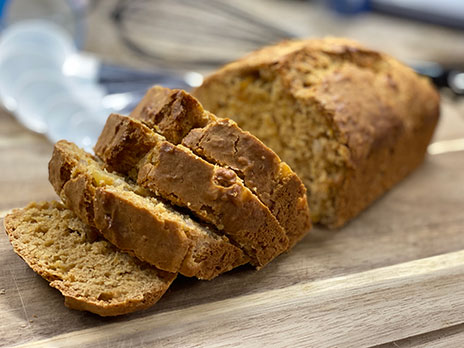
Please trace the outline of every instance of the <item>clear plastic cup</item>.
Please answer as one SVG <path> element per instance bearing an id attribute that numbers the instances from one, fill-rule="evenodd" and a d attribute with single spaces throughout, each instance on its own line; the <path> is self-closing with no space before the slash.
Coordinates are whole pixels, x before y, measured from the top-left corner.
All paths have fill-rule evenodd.
<path id="1" fill-rule="evenodd" d="M 102 101 L 105 94 L 103 88 L 95 83 L 95 76 L 73 76 L 72 72 L 68 71 L 70 66 L 69 61 L 76 62 L 77 49 L 73 46 L 71 37 L 61 28 L 54 24 L 39 20 L 20 22 L 9 27 L 3 32 L 0 41 L 0 97 L 5 107 L 11 111 L 23 125 L 36 132 L 44 133 L 52 141 L 63 139 L 72 140 L 89 150 L 95 142 L 106 118 L 111 111 L 103 107 Z"/>

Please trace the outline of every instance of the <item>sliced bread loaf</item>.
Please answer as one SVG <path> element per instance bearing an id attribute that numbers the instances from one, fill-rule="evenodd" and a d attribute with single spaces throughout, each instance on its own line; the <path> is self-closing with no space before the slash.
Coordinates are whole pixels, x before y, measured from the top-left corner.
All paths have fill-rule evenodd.
<path id="1" fill-rule="evenodd" d="M 114 114 L 109 118 L 96 147 L 96 152 L 116 170 L 128 173 L 128 164 L 134 161 L 133 153 L 137 153 L 140 159 L 139 163 L 129 171 L 135 174 L 138 169 L 137 180 L 138 184 L 178 205 L 189 209 L 202 219 L 215 225 L 239 245 L 250 257 L 253 264 L 259 267 L 263 266 L 288 248 L 288 238 L 276 219 L 265 205 L 246 187 L 234 171 L 210 163 L 197 156 L 184 146 L 170 143 L 137 120 Z M 152 148 L 145 156 L 138 150 L 138 144 L 151 144 Z M 139 141 L 133 141 L 137 134 Z M 114 154 L 118 154 L 115 161 Z"/>
<path id="2" fill-rule="evenodd" d="M 368 49 L 355 42 L 345 39 L 327 38 L 321 39 L 287 41 L 258 50 L 239 60 L 227 65 L 205 79 L 203 84 L 193 92 L 205 108 L 219 116 L 233 118 L 242 128 L 251 132 L 277 153 L 299 175 L 310 192 L 309 199 L 313 221 L 333 227 L 341 226 L 366 208 L 370 203 L 403 178 L 421 163 L 437 122 L 439 113 L 439 97 L 437 92 L 427 80 L 418 76 L 409 68 L 385 54 Z"/>
<path id="3" fill-rule="evenodd" d="M 310 229 L 311 225 L 305 187 L 297 175 L 269 148 L 253 135 L 240 129 L 236 123 L 228 119 L 218 118 L 205 110 L 196 99 L 185 91 L 154 86 L 148 92 L 131 114 L 133 118 L 140 120 L 173 143 L 181 143 L 209 162 L 233 169 L 244 181 L 245 185 L 256 194 L 263 203 L 270 209 L 286 232 L 291 246 L 303 238 Z M 95 148 L 97 155 L 101 153 L 101 144 L 106 139 L 101 139 Z M 118 127 L 118 131 L 121 135 L 125 127 Z M 106 130 L 114 129 L 114 125 L 110 125 Z M 124 134 L 131 134 L 128 128 Z"/>
<path id="4" fill-rule="evenodd" d="M 50 202 L 31 203 L 23 209 L 18 209 L 6 216 L 4 222 L 5 228 L 15 252 L 36 272 L 49 282 L 51 286 L 59 290 L 65 297 L 65 305 L 71 308 L 88 311 L 104 316 L 111 316 L 124 314 L 150 307 L 164 294 L 177 274 L 161 271 L 118 250 L 105 240 L 95 239 L 92 229 L 79 220 L 73 212 L 65 208 L 62 203 Z"/>
<path id="5" fill-rule="evenodd" d="M 226 236 L 218 235 L 213 227 L 195 222 L 187 215 L 180 212 L 156 197 L 148 197 L 148 192 L 139 186 L 125 181 L 121 176 L 106 172 L 98 160 L 72 143 L 65 141 L 58 141 L 49 164 L 49 179 L 55 189 L 67 206 L 75 212 L 77 216 L 91 226 L 96 226 L 103 236 L 113 244 L 123 250 L 131 252 L 140 259 L 166 271 L 180 273 L 187 276 L 195 276 L 201 279 L 211 279 L 222 273 L 247 262 L 247 258 L 240 249 L 233 245 Z"/>

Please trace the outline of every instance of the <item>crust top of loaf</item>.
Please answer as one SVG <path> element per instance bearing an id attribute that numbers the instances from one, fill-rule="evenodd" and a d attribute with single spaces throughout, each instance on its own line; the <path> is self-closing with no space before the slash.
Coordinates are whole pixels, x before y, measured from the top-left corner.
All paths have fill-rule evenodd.
<path id="1" fill-rule="evenodd" d="M 307 104 L 325 116 L 332 126 L 333 131 L 342 143 L 346 144 L 350 150 L 351 155 L 348 161 L 353 164 L 367 157 L 377 148 L 395 142 L 395 135 L 410 131 L 425 123 L 431 125 L 436 123 L 439 113 L 439 96 L 436 90 L 427 79 L 417 75 L 413 70 L 387 55 L 364 47 L 359 43 L 350 39 L 328 37 L 323 39 L 292 40 L 284 41 L 276 45 L 265 47 L 223 67 L 205 79 L 204 84 L 192 93 L 202 99 L 202 90 L 210 84 L 220 81 L 226 81 L 228 76 L 235 75 L 273 81 L 278 77 L 285 89 L 304 109 Z"/>
<path id="2" fill-rule="evenodd" d="M 205 79 L 202 85 L 192 92 L 205 107 L 219 116 L 233 118 L 241 127 L 253 133 L 276 152 L 300 176 L 310 192 L 309 197 L 313 220 L 334 227 L 340 226 L 350 219 L 421 163 L 439 117 L 439 94 L 426 78 L 418 76 L 413 70 L 386 54 L 369 49 L 354 41 L 340 38 L 285 41 L 272 46 L 265 47 L 223 67 Z"/>

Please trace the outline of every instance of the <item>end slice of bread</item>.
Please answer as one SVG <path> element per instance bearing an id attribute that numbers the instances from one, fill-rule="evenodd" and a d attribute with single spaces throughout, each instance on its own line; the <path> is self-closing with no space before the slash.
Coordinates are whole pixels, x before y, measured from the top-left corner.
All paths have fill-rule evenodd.
<path id="1" fill-rule="evenodd" d="M 176 274 L 162 271 L 118 250 L 105 240 L 94 239 L 95 235 L 91 228 L 78 219 L 73 212 L 60 203 L 54 201 L 50 202 L 31 203 L 23 209 L 17 209 L 5 217 L 4 223 L 6 232 L 15 251 L 34 271 L 50 282 L 50 286 L 59 290 L 65 297 L 65 305 L 73 309 L 90 311 L 102 316 L 112 316 L 124 314 L 150 307 L 158 301 L 176 277 Z"/>

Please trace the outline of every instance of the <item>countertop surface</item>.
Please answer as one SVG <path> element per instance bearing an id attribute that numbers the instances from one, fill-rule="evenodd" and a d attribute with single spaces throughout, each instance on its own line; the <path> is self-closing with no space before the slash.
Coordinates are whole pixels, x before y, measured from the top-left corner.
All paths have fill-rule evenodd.
<path id="1" fill-rule="evenodd" d="M 30 269 L 13 251 L 2 228 L 0 235 L 0 345 L 107 347 L 146 346 L 180 347 L 199 346 L 254 346 L 353 347 L 375 346 L 396 347 L 455 347 L 464 345 L 464 150 L 464 100 L 453 98 L 446 92 L 442 94 L 442 116 L 430 152 L 422 166 L 345 227 L 338 230 L 314 229 L 293 251 L 278 258 L 258 273 L 245 265 L 212 281 L 202 281 L 179 277 L 158 304 L 148 310 L 116 318 L 101 318 L 92 314 L 67 309 L 63 304 L 63 297 Z M 0 112 L 0 219 L 13 208 L 23 206 L 32 200 L 57 199 L 47 179 L 47 165 L 53 147 L 43 136 L 34 134 L 22 127 L 7 112 Z M 378 24 L 380 33 L 386 25 L 407 28 L 402 37 L 385 45 L 385 50 L 394 47 L 392 54 L 407 57 L 411 51 L 404 38 L 418 45 L 417 36 L 432 33 L 431 43 L 424 43 L 417 50 L 429 53 L 427 59 L 439 59 L 434 49 L 440 47 L 440 57 L 446 50 L 460 56 L 451 46 L 453 36 L 458 38 L 460 32 L 371 15 L 366 21 Z M 87 48 L 105 57 L 112 58 L 118 40 L 99 45 L 100 39 L 90 37 Z M 337 33 L 357 38 L 377 48 L 381 46 L 372 33 L 357 35 L 362 29 L 348 29 Z M 109 7 L 100 6 L 93 11 L 89 20 L 90 28 L 103 25 Z M 139 66 L 125 47 L 119 47 L 118 59 L 112 61 Z M 295 2 L 293 9 L 289 4 L 284 13 L 290 13 L 304 4 Z M 269 18 L 275 15 L 276 9 L 269 11 Z M 279 1 L 276 8 L 285 6 Z M 461 58 L 464 45 L 461 39 Z"/>

